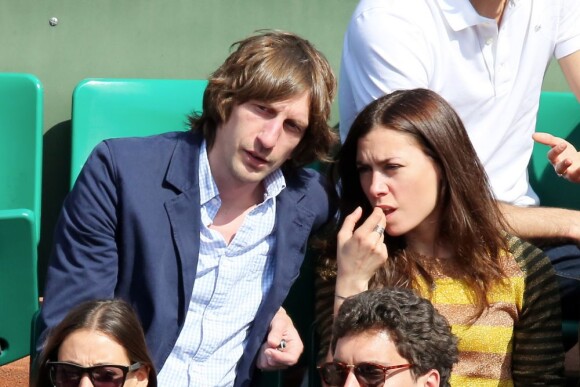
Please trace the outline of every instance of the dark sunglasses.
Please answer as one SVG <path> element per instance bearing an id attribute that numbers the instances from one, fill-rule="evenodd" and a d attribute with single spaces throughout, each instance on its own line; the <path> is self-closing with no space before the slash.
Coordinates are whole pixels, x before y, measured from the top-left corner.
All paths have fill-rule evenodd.
<path id="1" fill-rule="evenodd" d="M 383 386 L 387 378 L 388 372 L 394 370 L 401 370 L 411 368 L 413 364 L 407 364 L 388 366 L 384 366 L 377 364 L 365 362 L 354 365 L 333 361 L 317 367 L 324 382 L 328 385 L 334 387 L 344 387 L 349 374 L 352 370 L 361 387 L 378 387 Z"/>
<path id="2" fill-rule="evenodd" d="M 141 368 L 141 363 L 137 362 L 129 366 L 117 365 L 100 365 L 89 367 L 84 367 L 74 364 L 66 362 L 48 362 L 47 364 L 51 381 L 55 387 L 77 387 L 79 384 L 84 374 L 87 374 L 94 387 L 120 387 L 124 384 L 127 374 Z"/>

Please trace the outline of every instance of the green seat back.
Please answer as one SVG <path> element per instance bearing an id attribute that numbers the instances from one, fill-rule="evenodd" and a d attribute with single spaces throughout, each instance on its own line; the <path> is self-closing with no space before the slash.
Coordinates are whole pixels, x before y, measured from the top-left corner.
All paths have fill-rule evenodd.
<path id="1" fill-rule="evenodd" d="M 43 97 L 43 90 L 40 81 L 34 76 L 30 74 L 12 73 L 0 73 L 0 209 L 27 209 L 31 211 L 35 219 L 35 226 L 36 240 L 38 241 L 40 234 L 42 159 Z"/>
<path id="2" fill-rule="evenodd" d="M 187 116 L 195 111 L 201 112 L 202 108 L 203 93 L 207 84 L 206 80 L 129 79 L 128 79 L 87 79 L 80 82 L 75 89 L 73 95 L 72 124 L 71 179 L 72 185 L 93 148 L 101 141 L 109 138 L 152 135 L 172 131 L 187 129 Z"/>
<path id="3" fill-rule="evenodd" d="M 580 184 L 573 184 L 557 176 L 552 166 L 547 158 L 548 146 L 536 143 L 534 147 L 531 160 L 528 168 L 530 183 L 539 196 L 542 205 L 576 209 L 580 209 Z M 546 132 L 565 139 L 574 145 L 577 149 L 580 148 L 580 104 L 572 93 L 562 92 L 542 92 L 540 102 L 536 127 L 537 132 Z"/>
<path id="4" fill-rule="evenodd" d="M 7 73 L 0 73 L 0 278 L 0 366 L 27 356 L 30 352 L 30 332 L 31 320 L 38 307 L 37 262 L 37 247 L 40 233 L 42 142 L 42 123 L 43 115 L 42 86 L 38 79 L 31 74 Z"/>
<path id="5" fill-rule="evenodd" d="M 37 285 L 37 250 L 34 216 L 30 210 L 1 210 L 0 215 L 0 309 L 1 313 L 0 322 L 0 365 L 6 364 L 29 355 L 31 344 L 31 323 L 33 316 L 39 307 Z"/>

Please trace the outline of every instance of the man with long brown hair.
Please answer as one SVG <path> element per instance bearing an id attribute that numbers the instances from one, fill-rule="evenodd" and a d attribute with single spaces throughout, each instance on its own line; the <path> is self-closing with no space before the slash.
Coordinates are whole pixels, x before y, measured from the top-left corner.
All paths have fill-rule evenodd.
<path id="1" fill-rule="evenodd" d="M 335 89 L 335 78 L 327 60 L 309 42 L 291 33 L 266 31 L 236 43 L 234 51 L 212 75 L 205 93 L 201 117 L 192 117 L 190 132 L 174 132 L 151 137 L 107 140 L 96 147 L 67 198 L 56 231 L 54 252 L 49 265 L 42 318 L 47 327 L 55 326 L 72 306 L 87 299 L 118 297 L 128 300 L 139 313 L 162 386 L 247 386 L 253 381 L 256 367 L 275 370 L 295 363 L 303 348 L 297 333 L 281 306 L 299 272 L 309 237 L 333 215 L 322 180 L 317 172 L 302 168 L 309 163 L 325 159 L 336 138 L 327 122 Z"/>

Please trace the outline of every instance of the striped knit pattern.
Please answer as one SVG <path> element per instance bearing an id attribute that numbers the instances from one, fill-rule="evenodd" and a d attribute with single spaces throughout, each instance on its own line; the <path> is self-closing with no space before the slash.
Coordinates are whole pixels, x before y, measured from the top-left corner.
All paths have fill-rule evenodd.
<path id="1" fill-rule="evenodd" d="M 507 278 L 504 284 L 495 286 L 488 296 L 490 305 L 478 319 L 470 321 L 475 311 L 471 299 L 471 293 L 465 283 L 446 276 L 435 276 L 435 286 L 431 294 L 424 283 L 418 288 L 419 293 L 432 301 L 437 310 L 447 318 L 459 340 L 460 359 L 454 368 L 451 379 L 451 386 L 508 387 L 512 386 L 563 385 L 563 350 L 561 342 L 561 327 L 559 289 L 550 262 L 538 248 L 512 236 L 509 240 L 509 252 L 506 256 L 504 268 Z M 319 282 L 317 309 L 322 348 L 320 354 L 324 354 L 329 344 L 331 318 L 333 303 L 333 284 Z"/>

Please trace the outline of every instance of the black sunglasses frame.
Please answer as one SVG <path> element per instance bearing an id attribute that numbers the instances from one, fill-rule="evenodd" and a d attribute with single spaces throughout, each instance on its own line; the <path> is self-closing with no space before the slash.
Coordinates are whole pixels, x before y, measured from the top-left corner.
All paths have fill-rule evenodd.
<path id="1" fill-rule="evenodd" d="M 360 366 L 370 366 L 382 370 L 383 374 L 382 381 L 377 379 L 376 385 L 382 386 L 390 375 L 388 375 L 388 372 L 394 370 L 404 370 L 414 367 L 411 363 L 389 366 L 385 366 L 370 362 L 363 362 L 356 364 L 348 364 L 337 361 L 329 362 L 317 366 L 317 368 L 323 381 L 328 385 L 333 387 L 338 386 L 342 387 L 351 371 L 353 372 L 358 382 L 362 385 L 367 386 L 364 380 L 362 380 L 363 376 L 358 372 Z M 333 366 L 342 371 L 346 371 L 344 380 L 339 384 L 333 384 L 325 378 L 325 367 Z"/>
<path id="2" fill-rule="evenodd" d="M 119 385 L 120 387 L 125 383 L 127 375 L 131 372 L 138 370 L 143 365 L 139 362 L 135 362 L 129 366 L 113 364 L 102 364 L 94 366 L 88 367 L 84 367 L 77 364 L 66 362 L 54 362 L 50 361 L 46 363 L 49 370 L 49 376 L 52 383 L 54 387 L 59 387 L 56 383 L 56 367 L 61 366 L 71 367 L 72 368 L 79 371 L 78 374 L 82 376 L 85 372 L 89 377 L 93 386 L 98 387 L 103 382 L 95 381 L 93 375 L 93 371 L 100 368 L 109 367 L 117 368 L 123 372 L 123 376 L 122 380 Z"/>

